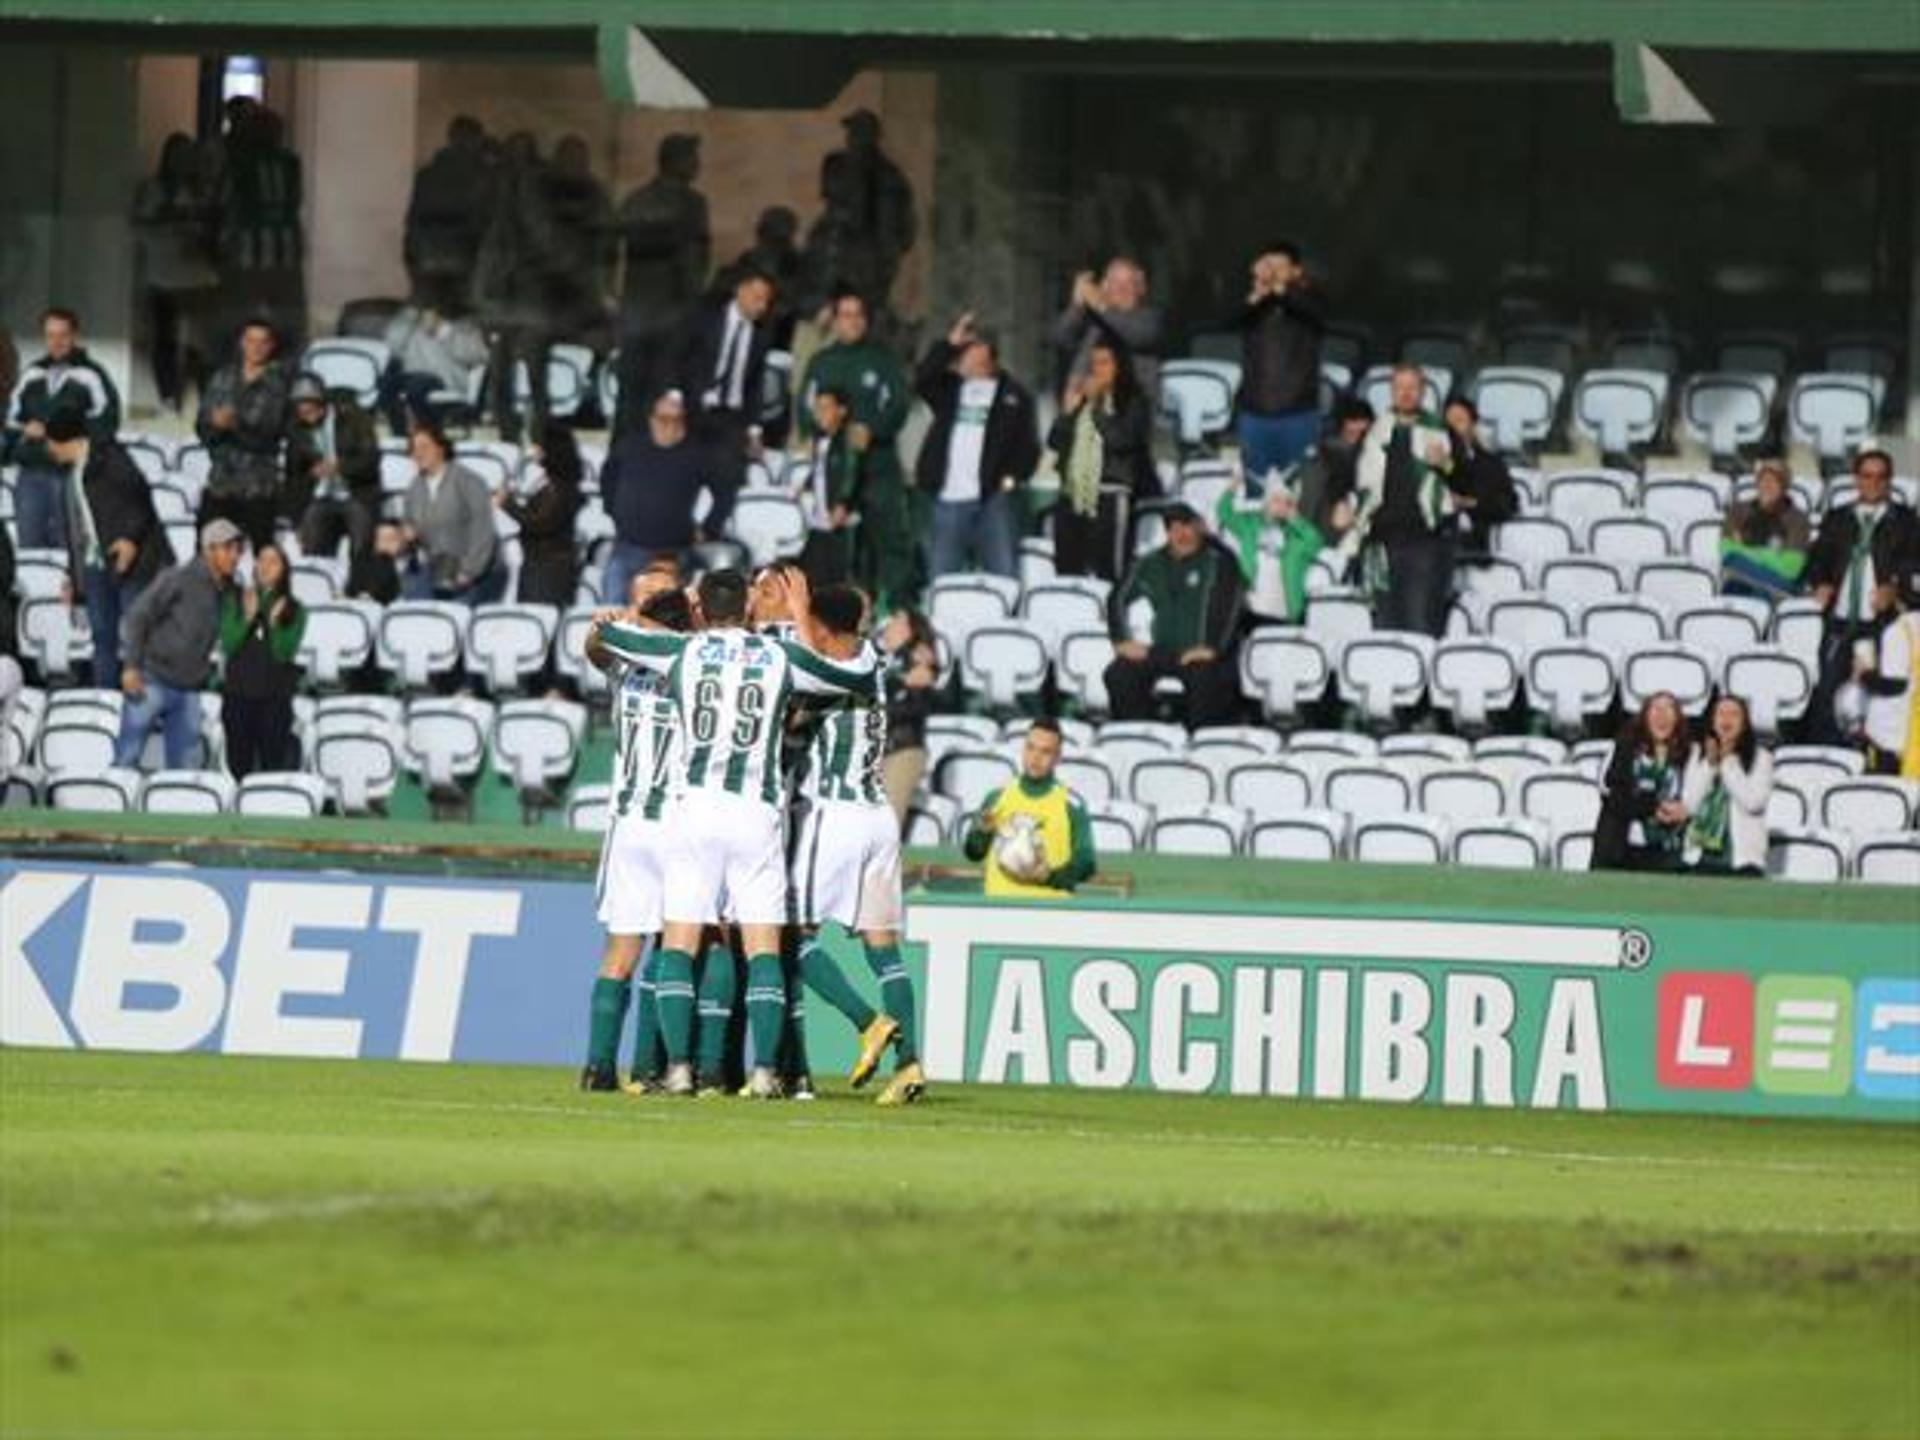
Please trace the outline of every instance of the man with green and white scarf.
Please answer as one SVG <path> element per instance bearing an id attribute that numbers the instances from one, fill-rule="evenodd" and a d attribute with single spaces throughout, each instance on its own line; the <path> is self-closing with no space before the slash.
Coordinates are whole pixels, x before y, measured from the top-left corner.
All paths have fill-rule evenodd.
<path id="1" fill-rule="evenodd" d="M 1436 638 L 1444 634 L 1452 589 L 1457 514 L 1474 503 L 1460 464 L 1459 444 L 1439 416 L 1423 408 L 1425 377 L 1417 366 L 1401 365 L 1392 373 L 1390 411 L 1373 425 L 1362 445 L 1356 476 L 1355 523 L 1340 547 L 1347 556 L 1360 556 L 1364 583 L 1375 599 L 1375 625 L 1381 629 L 1423 632 Z"/>

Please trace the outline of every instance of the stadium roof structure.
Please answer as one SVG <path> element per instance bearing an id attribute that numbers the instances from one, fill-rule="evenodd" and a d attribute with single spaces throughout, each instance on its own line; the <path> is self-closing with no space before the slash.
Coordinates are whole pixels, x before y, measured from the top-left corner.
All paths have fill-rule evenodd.
<path id="1" fill-rule="evenodd" d="M 1521 52 L 1582 47 L 1603 65 L 1609 51 L 1615 95 L 1627 120 L 1710 122 L 1721 115 L 1715 96 L 1741 96 L 1753 62 L 1853 57 L 1848 74 L 1881 64 L 1895 83 L 1914 83 L 1915 71 L 1898 58 L 1920 55 L 1920 4 L 1907 0 L 506 0 L 504 0 L 0 0 L 0 26 L 29 28 L 66 43 L 110 43 L 148 50 L 203 51 L 245 48 L 319 55 L 509 54 L 528 59 L 596 60 L 610 97 L 646 106 L 812 106 L 825 102 L 862 67 L 982 62 L 1075 69 L 1270 69 L 1312 44 L 1314 63 L 1431 63 L 1435 47 L 1476 47 L 1479 63 L 1521 74 Z"/>

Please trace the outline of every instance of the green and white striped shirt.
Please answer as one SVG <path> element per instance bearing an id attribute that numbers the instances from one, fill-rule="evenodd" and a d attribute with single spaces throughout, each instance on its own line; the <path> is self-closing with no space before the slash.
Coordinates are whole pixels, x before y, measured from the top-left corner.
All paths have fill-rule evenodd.
<path id="1" fill-rule="evenodd" d="M 647 668 L 627 662 L 615 693 L 614 708 L 616 747 L 613 775 L 612 814 L 617 818 L 636 811 L 649 821 L 661 818 L 671 793 L 672 765 L 677 747 L 678 715 L 664 678 Z"/>
<path id="2" fill-rule="evenodd" d="M 813 802 L 886 803 L 882 771 L 888 736 L 884 680 L 877 651 L 869 649 L 863 657 L 873 663 L 870 683 L 862 692 L 828 702 L 812 735 L 800 780 L 800 795 Z"/>
<path id="3" fill-rule="evenodd" d="M 680 743 L 673 769 L 675 796 L 704 792 L 743 795 L 771 806 L 780 800 L 779 748 L 787 709 L 795 693 L 836 696 L 870 692 L 877 682 L 870 656 L 854 667 L 835 664 L 794 641 L 731 628 L 685 635 L 609 623 L 599 634 L 610 652 L 663 675 L 678 718 Z"/>

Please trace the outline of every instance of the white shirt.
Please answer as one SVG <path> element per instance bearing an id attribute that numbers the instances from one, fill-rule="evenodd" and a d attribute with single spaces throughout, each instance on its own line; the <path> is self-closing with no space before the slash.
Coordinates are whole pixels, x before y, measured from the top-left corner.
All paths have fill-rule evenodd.
<path id="1" fill-rule="evenodd" d="M 986 425 L 998 388 L 998 378 L 971 378 L 964 381 L 960 389 L 953 426 L 949 440 L 945 481 L 939 499 L 944 502 L 957 503 L 978 502 L 982 497 L 981 461 Z"/>
<path id="2" fill-rule="evenodd" d="M 737 411 L 745 410 L 745 374 L 752 341 L 751 326 L 739 309 L 737 302 L 730 302 L 725 312 L 722 340 L 717 356 L 712 386 L 702 398 L 706 407 Z"/>
<path id="3" fill-rule="evenodd" d="M 829 453 L 833 440 L 832 436 L 822 434 L 815 437 L 808 480 L 809 520 L 810 528 L 816 531 L 829 531 Z"/>

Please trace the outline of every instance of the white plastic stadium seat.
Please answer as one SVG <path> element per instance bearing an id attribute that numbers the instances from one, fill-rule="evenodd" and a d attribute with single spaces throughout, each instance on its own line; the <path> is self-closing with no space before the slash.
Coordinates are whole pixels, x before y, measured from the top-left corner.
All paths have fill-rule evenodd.
<path id="1" fill-rule="evenodd" d="M 1474 379 L 1473 392 L 1484 427 L 1489 431 L 1492 447 L 1507 455 L 1518 455 L 1540 448 L 1551 434 L 1564 388 L 1564 377 L 1555 370 L 1523 366 L 1496 366 L 1483 368 Z"/>
<path id="2" fill-rule="evenodd" d="M 1548 831 L 1540 824 L 1522 819 L 1494 819 L 1471 820 L 1453 827 L 1452 859 L 1455 864 L 1488 868 L 1531 869 L 1543 867 L 1548 862 L 1550 841 Z"/>
<path id="3" fill-rule="evenodd" d="M 1643 515 L 1611 515 L 1594 519 L 1587 536 L 1589 553 L 1631 574 L 1639 564 L 1668 558 L 1671 552 L 1672 538 L 1666 526 Z"/>
<path id="4" fill-rule="evenodd" d="M 1880 832 L 1907 831 L 1913 823 L 1914 793 L 1906 782 L 1890 778 L 1862 776 L 1834 782 L 1826 787 L 1819 801 L 1820 826 L 1858 836 Z"/>
<path id="5" fill-rule="evenodd" d="M 1583 606 L 1580 620 L 1582 637 L 1590 644 L 1611 654 L 1617 662 L 1639 650 L 1664 643 L 1668 637 L 1668 622 L 1664 609 L 1635 595 L 1622 595 L 1610 600 Z"/>
<path id="6" fill-rule="evenodd" d="M 1309 597 L 1305 625 L 1306 631 L 1320 643 L 1331 666 L 1337 667 L 1340 654 L 1351 640 L 1371 632 L 1373 627 L 1372 604 L 1368 597 L 1356 590 L 1323 591 Z"/>
<path id="7" fill-rule="evenodd" d="M 604 833 L 610 818 L 613 786 L 608 783 L 595 783 L 576 786 L 569 792 L 564 809 L 565 823 L 569 829 L 594 833 Z M 937 837 L 924 843 L 939 844 Z"/>
<path id="8" fill-rule="evenodd" d="M 1731 603 L 1722 602 L 1688 607 L 1675 613 L 1672 633 L 1677 642 L 1694 648 L 1722 663 L 1730 656 L 1760 644 L 1765 625 L 1749 611 Z"/>
<path id="9" fill-rule="evenodd" d="M 1916 887 L 1920 887 L 1920 835 L 1904 833 L 1867 836 L 1861 840 L 1855 852 L 1856 877 L 1861 883 Z"/>
<path id="10" fill-rule="evenodd" d="M 234 803 L 234 811 L 241 816 L 285 818 L 311 818 L 319 816 L 325 808 L 328 792 L 326 781 L 318 775 L 304 772 L 254 772 L 240 782 Z"/>
<path id="11" fill-rule="evenodd" d="M 1398 817 L 1363 820 L 1356 825 L 1352 841 L 1352 858 L 1364 863 L 1439 864 L 1446 860 L 1450 846 L 1449 827 L 1445 817 L 1409 812 Z"/>
<path id="12" fill-rule="evenodd" d="M 1340 661 L 1340 687 L 1343 695 L 1359 703 L 1368 721 L 1377 728 L 1392 724 L 1396 710 L 1417 704 L 1426 690 L 1435 643 L 1431 637 L 1417 632 L 1376 631 L 1350 641 L 1343 649 Z"/>
<path id="13" fill-rule="evenodd" d="M 1712 485 L 1699 478 L 1671 476 L 1648 479 L 1641 491 L 1641 511 L 1644 516 L 1661 524 L 1668 532 L 1671 547 L 1679 544 L 1691 524 L 1702 521 L 1721 522 L 1726 500 Z"/>
<path id="14" fill-rule="evenodd" d="M 139 788 L 138 809 L 146 813 L 207 815 L 224 813 L 232 809 L 235 793 L 234 781 L 222 772 L 201 770 L 159 770 L 147 776 Z"/>
<path id="15" fill-rule="evenodd" d="M 1063 756 L 1056 769 L 1057 778 L 1089 807 L 1107 804 L 1121 797 L 1121 787 L 1111 767 L 1102 759 L 1093 754 L 1076 753 Z"/>
<path id="16" fill-rule="evenodd" d="M 1247 837 L 1246 852 L 1257 859 L 1334 860 L 1340 857 L 1346 833 L 1346 817 L 1336 812 L 1321 810 L 1302 810 L 1289 815 L 1258 820 Z"/>
<path id="17" fill-rule="evenodd" d="M 1525 817 L 1548 824 L 1554 833 L 1591 831 L 1597 822 L 1601 801 L 1601 788 L 1582 771 L 1568 767 L 1548 770 L 1524 777 L 1519 786 L 1519 811 Z"/>
<path id="18" fill-rule="evenodd" d="M 1741 448 L 1755 445 L 1764 440 L 1771 418 L 1778 383 L 1768 374 L 1709 372 L 1694 375 L 1685 383 L 1680 400 L 1680 413 L 1687 438 L 1706 447 L 1717 460 L 1736 457 Z"/>
<path id="19" fill-rule="evenodd" d="M 1576 613 L 1586 605 L 1607 600 L 1621 593 L 1622 582 L 1619 570 L 1609 562 L 1586 556 L 1577 556 L 1551 562 L 1544 568 L 1541 580 L 1542 590 L 1549 598 L 1560 601 Z"/>
<path id="20" fill-rule="evenodd" d="M 1878 418 L 1878 404 L 1871 381 L 1861 374 L 1809 373 L 1796 378 L 1787 397 L 1787 411 L 1790 439 L 1813 448 L 1826 466 L 1838 463 L 1872 435 Z"/>
<path id="21" fill-rule="evenodd" d="M 339 597 L 343 586 L 345 566 L 336 558 L 331 556 L 304 556 L 289 565 L 289 585 L 294 598 L 305 608 L 334 603 Z"/>
<path id="22" fill-rule="evenodd" d="M 1502 523 L 1495 532 L 1494 551 L 1497 556 L 1511 560 L 1520 566 L 1530 587 L 1537 587 L 1544 568 L 1549 562 L 1572 555 L 1576 547 L 1574 533 L 1566 523 L 1554 518 L 1518 516 Z"/>
<path id="23" fill-rule="evenodd" d="M 1565 872 L 1584 872 L 1590 870 L 1594 838 L 1592 830 L 1573 830 L 1562 833 L 1556 833 L 1553 840 L 1553 862 L 1556 869 Z"/>
<path id="24" fill-rule="evenodd" d="M 1252 632 L 1240 648 L 1239 665 L 1242 692 L 1260 703 L 1264 716 L 1286 729 L 1298 720 L 1301 707 L 1317 702 L 1325 693 L 1330 675 L 1326 653 L 1317 639 L 1300 630 L 1269 626 Z"/>
<path id="25" fill-rule="evenodd" d="M 556 671 L 560 676 L 571 680 L 581 695 L 590 698 L 606 694 L 610 687 L 606 674 L 585 660 L 584 645 L 597 607 L 589 604 L 570 607 L 562 616 L 557 627 L 553 644 L 553 656 Z"/>
<path id="26" fill-rule="evenodd" d="M 46 802 L 54 809 L 63 811 L 107 812 L 118 813 L 132 810 L 140 778 L 136 771 L 109 767 L 83 773 L 68 772 L 52 775 L 45 787 Z"/>
<path id="27" fill-rule="evenodd" d="M 318 375 L 327 388 L 352 391 L 356 404 L 370 412 L 378 406 L 380 380 L 391 359 L 391 352 L 383 341 L 331 336 L 311 343 L 302 357 L 302 367 Z"/>
<path id="28" fill-rule="evenodd" d="M 1380 741 L 1378 753 L 1383 759 L 1406 757 L 1419 758 L 1441 768 L 1468 763 L 1472 755 L 1472 742 L 1465 736 L 1418 732 L 1384 737 Z"/>
<path id="29" fill-rule="evenodd" d="M 1013 709 L 1023 698 L 1038 694 L 1052 660 L 1047 646 L 1039 635 L 1015 625 L 985 625 L 970 632 L 960 648 L 962 681 L 968 690 L 983 697 L 991 708 L 1002 710 Z"/>
<path id="30" fill-rule="evenodd" d="M 1671 611 L 1712 603 L 1718 592 L 1719 585 L 1717 571 L 1685 561 L 1671 560 L 1645 563 L 1635 573 L 1633 587 L 1643 598 L 1664 605 Z"/>
<path id="31" fill-rule="evenodd" d="M 335 805 L 344 814 L 365 814 L 383 807 L 393 791 L 399 772 L 399 749 L 387 726 L 372 722 L 320 729 L 312 746 L 312 769 L 329 784 Z"/>
<path id="32" fill-rule="evenodd" d="M 1055 647 L 1067 635 L 1083 631 L 1102 631 L 1106 625 L 1106 611 L 1103 598 L 1096 592 L 1079 584 L 1056 582 L 1029 586 L 1023 591 L 1019 613 L 1031 630 Z"/>
<path id="33" fill-rule="evenodd" d="M 1806 788 L 1776 779 L 1769 796 L 1765 814 L 1768 830 L 1784 830 L 1804 828 L 1812 823 L 1816 811 Z"/>
<path id="34" fill-rule="evenodd" d="M 381 614 L 376 633 L 376 651 L 380 668 L 394 676 L 403 690 L 419 690 L 427 687 L 435 678 L 453 672 L 462 662 L 466 630 L 471 613 L 465 605 L 443 601 L 399 601 L 387 607 Z"/>
<path id="35" fill-rule="evenodd" d="M 457 443 L 455 451 L 455 459 L 474 472 L 487 483 L 489 490 L 497 492 L 511 485 L 520 472 L 523 456 L 519 446 L 511 442 L 468 439 Z"/>
<path id="36" fill-rule="evenodd" d="M 19 602 L 16 625 L 20 654 L 35 663 L 46 682 L 61 683 L 73 679 L 92 658 L 93 646 L 84 611 L 56 597 L 32 596 Z"/>
<path id="37" fill-rule="evenodd" d="M 1245 814 L 1229 807 L 1206 805 L 1163 810 L 1157 813 L 1149 835 L 1150 848 L 1157 854 L 1230 857 L 1238 852 L 1246 823 Z"/>
<path id="38" fill-rule="evenodd" d="M 1189 448 L 1201 446 L 1208 436 L 1224 431 L 1231 423 L 1235 394 L 1239 386 L 1240 366 L 1234 362 L 1184 359 L 1165 362 L 1159 372 L 1159 404 L 1162 415 L 1169 421 L 1181 446 Z"/>
<path id="39" fill-rule="evenodd" d="M 780 558 L 796 557 L 804 547 L 807 535 L 805 514 L 799 502 L 780 492 L 742 491 L 736 499 L 726 534 L 747 547 L 754 566 L 762 566 Z"/>
<path id="40" fill-rule="evenodd" d="M 494 694 L 507 694 L 522 688 L 528 680 L 544 669 L 559 622 L 559 609 L 548 604 L 483 604 L 473 609 L 465 635 L 465 661 L 468 672 L 484 680 Z"/>
<path id="41" fill-rule="evenodd" d="M 1211 523 L 1223 495 L 1240 490 L 1240 479 L 1229 462 L 1209 459 L 1194 459 L 1182 464 L 1180 471 L 1178 497 Z"/>
<path id="42" fill-rule="evenodd" d="M 1171 755 L 1140 760 L 1131 767 L 1128 781 L 1129 797 L 1136 803 L 1148 806 L 1156 810 L 1193 808 L 1212 804 L 1216 798 L 1216 784 L 1213 773 L 1205 766 L 1193 760 Z"/>
<path id="43" fill-rule="evenodd" d="M 14 591 L 22 599 L 39 598 L 58 599 L 68 578 L 69 561 L 66 551 L 54 549 L 21 549 L 15 552 Z"/>
<path id="44" fill-rule="evenodd" d="M 1618 368 L 1589 370 L 1576 385 L 1572 402 L 1573 427 L 1577 435 L 1597 445 L 1605 456 L 1625 455 L 1651 443 L 1657 436 L 1666 412 L 1669 380 L 1665 374 L 1652 370 Z"/>
<path id="45" fill-rule="evenodd" d="M 1556 731 L 1565 734 L 1577 734 L 1588 718 L 1603 715 L 1611 706 L 1617 685 L 1615 660 L 1609 652 L 1589 643 L 1568 642 L 1537 647 L 1527 661 L 1527 688 L 1531 707 L 1547 715 Z"/>
<path id="46" fill-rule="evenodd" d="M 935 789 L 941 794 L 951 797 L 966 811 L 976 810 L 990 793 L 1015 779 L 1017 772 L 1014 762 L 1003 754 L 983 749 L 961 749 L 950 752 L 941 758 L 935 770 Z"/>
<path id="47" fill-rule="evenodd" d="M 1329 768 L 1325 773 L 1320 787 L 1325 808 L 1345 814 L 1355 821 L 1404 815 L 1414 810 L 1414 786 L 1406 775 L 1380 764 L 1357 763 Z"/>
<path id="48" fill-rule="evenodd" d="M 51 776 L 98 773 L 112 766 L 119 727 L 117 717 L 108 718 L 95 710 L 50 710 L 41 727 L 38 742 L 39 767 Z"/>
<path id="49" fill-rule="evenodd" d="M 1263 761 L 1235 765 L 1224 776 L 1224 797 L 1227 803 L 1261 818 L 1282 815 L 1311 807 L 1314 801 L 1314 781 L 1308 774 L 1282 761 Z"/>
<path id="50" fill-rule="evenodd" d="M 1062 689 L 1076 701 L 1084 711 L 1095 715 L 1107 713 L 1109 706 L 1104 677 L 1106 668 L 1115 657 L 1111 640 L 1104 630 L 1078 632 L 1062 638 L 1057 654 L 1057 672 Z"/>
<path id="51" fill-rule="evenodd" d="M 416 699 L 407 707 L 404 724 L 404 759 L 409 769 L 419 776 L 429 792 L 443 797 L 458 794 L 463 784 L 477 777 L 484 765 L 495 721 L 495 708 L 484 700 L 458 697 Z"/>
<path id="52" fill-rule="evenodd" d="M 1468 765 L 1438 769 L 1427 774 L 1419 780 L 1416 802 L 1418 810 L 1426 813 L 1446 815 L 1457 821 L 1488 821 L 1500 819 L 1508 807 L 1505 786 L 1495 773 Z"/>
<path id="53" fill-rule="evenodd" d="M 1620 689 L 1622 705 L 1635 712 L 1649 696 L 1661 691 L 1672 691 L 1685 715 L 1697 719 L 1704 711 L 1714 689 L 1715 669 L 1711 658 L 1695 649 L 1675 643 L 1629 655 L 1621 670 Z"/>
<path id="54" fill-rule="evenodd" d="M 1568 526 L 1579 548 L 1586 547 L 1592 526 L 1602 518 L 1617 517 L 1630 513 L 1637 488 L 1637 479 L 1631 472 L 1611 470 L 1562 471 L 1550 476 L 1547 483 L 1546 508 L 1548 516 Z"/>
<path id="55" fill-rule="evenodd" d="M 1767 865 L 1768 873 L 1777 879 L 1810 883 L 1836 883 L 1845 879 L 1848 854 L 1846 838 L 1839 833 L 1817 829 L 1778 832 L 1771 837 Z"/>
<path id="56" fill-rule="evenodd" d="M 1106 851 L 1129 852 L 1145 849 L 1149 844 L 1152 825 L 1152 813 L 1144 807 L 1125 801 L 1115 800 L 1097 807 L 1089 807 L 1089 816 L 1094 832 L 1096 854 Z"/>
<path id="57" fill-rule="evenodd" d="M 1814 674 L 1807 662 L 1779 646 L 1753 646 L 1734 654 L 1727 659 L 1723 674 L 1723 690 L 1746 701 L 1756 733 L 1770 738 L 1778 734 L 1782 722 L 1796 720 L 1804 715 L 1813 690 Z"/>
<path id="58" fill-rule="evenodd" d="M 1496 598 L 1488 607 L 1486 633 L 1514 645 L 1524 654 L 1530 655 L 1537 648 L 1566 641 L 1574 634 L 1573 611 L 1562 601 L 1537 593 Z"/>
<path id="59" fill-rule="evenodd" d="M 512 781 L 525 804 L 539 804 L 555 795 L 573 772 L 587 726 L 587 712 L 583 706 L 567 700 L 510 700 L 499 707 L 491 740 L 494 771 Z"/>
<path id="60" fill-rule="evenodd" d="M 960 654 L 964 654 L 967 640 L 975 630 L 988 626 L 1005 626 L 1011 618 L 1012 607 L 1002 590 L 972 577 L 943 577 L 930 586 L 926 613 L 934 628 Z"/>

